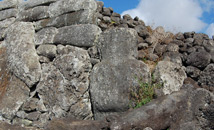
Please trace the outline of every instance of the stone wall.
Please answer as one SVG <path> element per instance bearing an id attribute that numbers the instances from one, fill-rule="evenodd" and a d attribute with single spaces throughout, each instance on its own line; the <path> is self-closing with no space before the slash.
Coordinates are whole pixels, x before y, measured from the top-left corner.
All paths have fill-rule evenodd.
<path id="1" fill-rule="evenodd" d="M 214 120 L 212 114 L 214 112 L 212 108 L 214 100 L 213 91 L 214 93 L 214 41 L 205 34 L 190 32 L 174 34 L 169 32 L 165 32 L 163 28 L 159 27 L 154 30 L 137 17 L 133 19 L 128 15 L 124 15 L 122 19 L 120 14 L 114 12 L 112 8 L 105 8 L 103 2 L 92 0 L 2 0 L 0 4 L 0 114 L 0 120 L 14 125 L 32 126 L 38 128 L 44 128 L 51 122 L 47 129 L 64 129 L 96 129 L 91 125 L 95 125 L 97 129 L 110 129 L 114 130 L 119 129 L 143 128 L 150 127 L 155 130 L 171 128 L 178 129 L 185 124 L 184 120 L 189 122 L 188 128 L 193 128 L 212 129 L 214 126 L 211 122 Z M 143 107 L 132 111 L 130 108 L 130 90 L 136 89 L 139 85 L 138 79 L 142 79 L 142 82 L 148 83 L 155 79 L 156 83 L 162 83 L 163 87 L 156 90 L 157 99 Z M 198 111 L 200 105 L 204 109 L 203 113 Z M 70 120 L 54 121 L 61 118 L 69 119 Z M 183 117 L 188 113 L 192 118 Z M 157 125 L 153 122 L 150 119 L 160 123 Z M 194 94 L 198 97 L 194 102 Z M 205 116 L 195 115 L 196 114 L 205 114 Z M 172 118 L 178 123 L 171 122 Z M 187 102 L 192 105 L 186 107 Z M 203 102 L 198 98 L 203 97 Z M 60 128 L 58 123 L 63 126 Z M 191 87 L 186 89 L 187 85 Z M 175 116 L 171 115 L 175 112 Z"/>

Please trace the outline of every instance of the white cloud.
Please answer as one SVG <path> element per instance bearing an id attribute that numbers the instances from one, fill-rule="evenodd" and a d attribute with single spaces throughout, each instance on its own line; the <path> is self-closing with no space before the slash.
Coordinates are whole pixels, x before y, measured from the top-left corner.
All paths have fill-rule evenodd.
<path id="1" fill-rule="evenodd" d="M 163 26 L 168 31 L 175 32 L 179 32 L 199 31 L 203 29 L 208 25 L 201 20 L 200 21 L 200 16 L 201 18 L 203 13 L 203 9 L 200 5 L 200 2 L 198 2 L 202 0 L 141 0 L 138 6 L 134 9 L 128 10 L 122 13 L 122 15 L 126 14 L 130 14 L 133 17 L 137 16 L 144 21 L 147 25 L 151 25 L 155 27 L 159 26 Z M 205 8 L 209 9 L 212 7 L 208 6 Z M 203 0 L 201 1 L 205 2 L 208 0 Z"/>
<path id="2" fill-rule="evenodd" d="M 206 33 L 210 36 L 208 37 L 212 37 L 214 34 L 214 23 L 213 23 L 211 24 L 210 24 L 206 31 Z"/>

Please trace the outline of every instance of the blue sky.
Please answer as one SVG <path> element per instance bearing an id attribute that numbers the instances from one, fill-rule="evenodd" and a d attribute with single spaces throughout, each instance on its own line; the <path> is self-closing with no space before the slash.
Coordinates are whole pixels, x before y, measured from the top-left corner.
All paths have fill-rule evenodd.
<path id="1" fill-rule="evenodd" d="M 192 31 L 205 33 L 209 35 L 211 37 L 214 33 L 214 0 L 98 0 L 104 2 L 104 6 L 107 7 L 111 7 L 115 10 L 114 11 L 123 15 L 125 14 L 129 14 L 133 17 L 137 16 L 141 18 L 146 24 L 151 26 L 154 28 L 158 26 L 162 26 L 166 29 L 164 30 L 170 31 L 175 33 L 180 32 L 188 32 Z"/>

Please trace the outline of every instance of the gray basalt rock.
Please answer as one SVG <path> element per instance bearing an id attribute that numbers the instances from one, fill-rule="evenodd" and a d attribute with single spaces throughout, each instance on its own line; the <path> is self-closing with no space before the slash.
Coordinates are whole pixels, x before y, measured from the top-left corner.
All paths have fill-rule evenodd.
<path id="1" fill-rule="evenodd" d="M 50 17 L 49 16 L 48 12 L 47 14 L 48 8 L 48 6 L 39 6 L 31 9 L 25 10 L 23 10 L 19 11 L 17 18 L 17 20 L 21 21 L 30 22 L 36 21 Z"/>
<path id="2" fill-rule="evenodd" d="M 192 66 L 187 66 L 186 68 L 186 72 L 188 75 L 189 76 L 192 78 L 196 79 L 200 76 L 201 72 L 202 71 L 197 68 Z"/>
<path id="3" fill-rule="evenodd" d="M 97 23 L 97 19 L 95 14 L 92 10 L 86 9 L 88 10 L 81 10 L 61 15 L 57 17 L 50 18 L 41 20 L 34 23 L 35 25 L 35 29 L 38 30 L 39 30 L 45 27 L 58 27 L 56 28 L 67 26 L 79 24 L 95 24 Z"/>
<path id="4" fill-rule="evenodd" d="M 130 94 L 130 90 L 138 86 L 138 80 L 143 79 L 142 83 L 143 82 L 150 82 L 150 75 L 148 66 L 142 62 L 135 59 L 137 55 L 137 40 L 135 39 L 137 34 L 134 30 L 121 28 L 117 28 L 115 29 L 111 29 L 102 33 L 101 43 L 101 47 L 102 61 L 95 65 L 91 73 L 90 80 L 90 88 L 91 98 L 93 106 L 94 114 L 95 119 L 103 119 L 105 116 L 117 114 L 127 111 L 129 108 L 130 99 L 129 98 Z"/>
<path id="5" fill-rule="evenodd" d="M 72 45 L 80 47 L 91 47 L 98 43 L 98 39 L 101 32 L 101 30 L 98 26 L 89 24 L 84 24 L 86 25 L 75 25 L 63 27 L 58 29 L 58 33 L 55 37 L 54 39 L 54 43 L 59 43 L 65 45 Z"/>
<path id="6" fill-rule="evenodd" d="M 0 11 L 0 21 L 4 20 L 8 18 L 16 17 L 16 16 L 18 12 L 18 10 L 16 9 L 6 9 L 8 10 L 4 10 Z"/>
<path id="7" fill-rule="evenodd" d="M 211 55 L 207 52 L 205 50 L 201 50 L 197 52 L 193 52 L 189 55 L 188 55 L 186 63 L 188 65 L 194 66 L 200 68 L 204 68 L 209 64 L 211 59 Z"/>
<path id="8" fill-rule="evenodd" d="M 54 3 L 49 6 L 49 10 L 48 12 L 50 16 L 51 17 L 55 17 L 63 14 L 77 11 L 82 10 L 93 10 L 95 12 L 97 8 L 97 5 L 95 1 L 93 0 L 62 0 L 58 1 Z"/>
<path id="9" fill-rule="evenodd" d="M 161 83 L 163 83 L 163 88 L 162 88 L 164 95 L 173 93 L 171 92 L 179 91 L 183 84 L 184 79 L 188 78 L 187 77 L 183 67 L 178 64 L 168 61 L 160 61 L 156 67 L 154 74 L 155 78 L 156 79 Z"/>
<path id="10" fill-rule="evenodd" d="M 108 60 L 116 58 L 124 57 L 129 58 L 136 58 L 137 56 L 137 34 L 135 30 L 131 29 L 119 28 L 115 28 L 117 29 L 111 29 L 102 33 L 100 42 L 102 43 L 100 49 L 101 47 L 101 51 L 102 59 Z"/>
<path id="11" fill-rule="evenodd" d="M 41 73 L 41 67 L 39 62 L 39 58 L 36 52 L 34 40 L 35 31 L 32 23 L 18 22 L 16 22 L 7 29 L 7 36 L 5 40 L 8 56 L 9 68 L 11 72 L 12 72 L 23 81 L 30 87 L 31 87 L 36 83 L 39 81 Z"/>
<path id="12" fill-rule="evenodd" d="M 10 19 L 6 19 L 2 21 L 0 21 L 0 40 L 5 38 L 6 33 L 5 35 L 6 32 L 6 29 L 12 24 L 15 22 L 15 18 L 8 18 Z"/>
<path id="13" fill-rule="evenodd" d="M 43 56 L 48 57 L 50 59 L 55 58 L 57 53 L 57 47 L 55 45 L 43 44 L 45 45 L 40 45 L 37 49 L 37 54 Z"/>
<path id="14" fill-rule="evenodd" d="M 70 46 L 58 46 L 57 50 L 59 54 L 52 63 L 47 64 L 43 63 L 42 68 L 43 72 L 42 75 L 41 80 L 38 85 L 37 90 L 39 96 L 45 104 L 47 111 L 53 115 L 58 118 L 63 117 L 68 117 L 66 116 L 74 117 L 78 119 L 91 119 L 92 117 L 91 105 L 89 97 L 88 89 L 89 85 L 89 73 L 91 68 L 90 59 L 87 51 L 82 49 Z M 53 119 L 53 116 L 49 117 Z"/>
<path id="15" fill-rule="evenodd" d="M 202 72 L 199 78 L 199 83 L 202 85 L 206 85 L 210 87 L 214 87 L 214 79 L 213 81 L 214 77 L 214 64 L 209 64 Z"/>
<path id="16" fill-rule="evenodd" d="M 43 129 L 39 129 L 35 127 L 24 127 L 20 125 L 12 125 L 8 123 L 2 122 L 1 120 L 0 125 L 0 130 L 41 130 Z"/>
<path id="17" fill-rule="evenodd" d="M 26 10 L 30 8 L 37 7 L 35 6 L 49 5 L 52 3 L 56 2 L 58 0 L 35 0 L 37 1 L 33 0 L 29 0 L 22 2 L 20 6 L 21 9 L 25 9 Z"/>
<path id="18" fill-rule="evenodd" d="M 58 31 L 57 29 L 53 27 L 48 27 L 50 28 L 45 28 L 36 33 L 35 38 L 35 44 L 37 45 L 46 44 L 50 44 L 54 43 L 54 39 L 55 35 L 59 32 Z"/>
<path id="19" fill-rule="evenodd" d="M 6 9 L 15 8 L 18 4 L 20 1 L 21 0 L 2 0 L 4 1 L 0 1 L 0 11 Z"/>

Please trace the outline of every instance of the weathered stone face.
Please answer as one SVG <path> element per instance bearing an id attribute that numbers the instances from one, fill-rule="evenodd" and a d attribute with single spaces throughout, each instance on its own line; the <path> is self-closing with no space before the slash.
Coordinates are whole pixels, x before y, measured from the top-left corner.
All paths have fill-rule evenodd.
<path id="1" fill-rule="evenodd" d="M 6 39 L 5 40 L 7 50 L 9 66 L 10 71 L 12 72 L 18 77 L 22 80 L 30 87 L 31 87 L 36 83 L 39 81 L 41 73 L 41 67 L 39 63 L 39 58 L 36 52 L 34 40 L 35 31 L 32 23 L 18 22 L 16 22 L 8 28 L 7 35 Z"/>
<path id="2" fill-rule="evenodd" d="M 156 67 L 155 71 L 153 75 L 154 75 L 157 80 L 158 78 L 159 83 L 163 83 L 163 93 L 166 94 L 170 94 L 175 91 L 179 91 L 183 84 L 184 79 L 187 77 L 185 72 L 183 68 L 179 65 L 175 63 L 173 63 L 169 61 L 160 61 Z"/>
<path id="3" fill-rule="evenodd" d="M 98 43 L 98 39 L 101 32 L 100 28 L 95 25 L 87 24 L 80 26 L 79 25 L 75 25 L 63 27 L 58 29 L 58 33 L 55 37 L 54 42 L 60 44 L 67 45 L 71 45 L 83 47 L 91 47 L 97 44 Z"/>
<path id="4" fill-rule="evenodd" d="M 42 75 L 41 80 L 38 85 L 37 89 L 39 96 L 43 101 L 48 112 L 54 113 L 54 117 L 58 117 L 56 118 L 71 116 L 80 119 L 88 119 L 92 118 L 91 104 L 90 102 L 88 90 L 89 84 L 89 78 L 88 80 L 90 69 L 91 69 L 91 65 L 89 61 L 90 59 L 87 51 L 79 48 L 68 46 L 64 47 L 59 45 L 57 50 L 59 54 L 55 59 L 53 63 L 43 64 L 42 68 L 43 72 Z"/>

